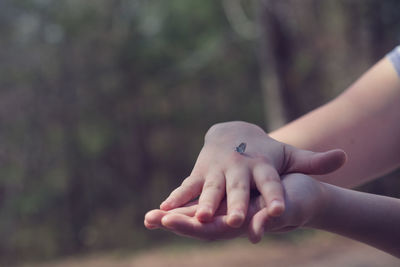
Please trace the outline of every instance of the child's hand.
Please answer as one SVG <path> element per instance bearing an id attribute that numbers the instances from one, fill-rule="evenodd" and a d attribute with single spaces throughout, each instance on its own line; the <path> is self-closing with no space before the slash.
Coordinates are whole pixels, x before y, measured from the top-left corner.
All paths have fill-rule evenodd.
<path id="1" fill-rule="evenodd" d="M 263 197 L 267 207 L 268 216 L 278 216 L 284 212 L 285 207 L 280 175 L 295 172 L 307 174 L 325 174 L 333 171 L 340 167 L 345 161 L 345 153 L 341 150 L 332 150 L 322 153 L 318 153 L 302 150 L 279 142 L 271 138 L 259 127 L 245 122 L 230 122 L 214 125 L 206 134 L 204 146 L 199 155 L 196 163 L 190 176 L 184 180 L 181 186 L 174 190 L 166 200 L 161 204 L 160 208 L 166 211 L 179 207 L 200 195 L 198 207 L 194 216 L 201 222 L 206 222 L 211 220 L 226 192 L 227 206 L 227 224 L 233 227 L 240 227 L 246 217 L 251 187 L 256 187 Z M 238 153 L 235 149 L 240 143 L 247 143 L 244 154 Z"/>
<path id="2" fill-rule="evenodd" d="M 199 222 L 195 216 L 198 207 L 197 202 L 193 202 L 184 207 L 174 209 L 169 211 L 155 210 L 148 212 L 145 217 L 145 226 L 150 229 L 160 228 L 164 228 L 177 234 L 199 239 L 209 240 L 224 239 L 231 239 L 247 233 L 250 241 L 254 243 L 260 241 L 264 232 L 286 232 L 309 224 L 318 219 L 319 214 L 324 208 L 326 201 L 323 188 L 323 184 L 307 176 L 300 174 L 291 174 L 284 177 L 282 181 L 284 187 L 286 208 L 282 215 L 278 217 L 272 217 L 268 215 L 264 200 L 262 196 L 255 197 L 250 202 L 249 208 L 246 219 L 240 228 L 231 228 L 228 224 L 226 201 L 222 202 L 219 208 L 216 212 L 214 221 L 205 223 Z"/>
<path id="3" fill-rule="evenodd" d="M 292 172 L 299 172 L 309 174 L 322 174 L 330 172 L 341 166 L 346 158 L 342 150 L 335 150 L 323 153 L 315 153 L 298 149 L 271 139 L 260 127 L 242 122 L 232 122 L 213 126 L 208 132 L 205 139 L 205 143 L 191 174 L 161 205 L 161 209 L 168 210 L 181 206 L 201 194 L 199 201 L 199 206 L 196 212 L 196 216 L 201 222 L 210 221 L 226 191 L 228 212 L 228 225 L 235 227 L 240 227 L 246 215 L 250 191 L 250 187 L 255 185 L 266 201 L 268 208 L 268 214 L 272 216 L 278 216 L 284 211 L 284 203 L 280 175 Z M 247 143 L 247 147 L 243 155 L 235 151 L 235 147 L 243 142 Z"/>

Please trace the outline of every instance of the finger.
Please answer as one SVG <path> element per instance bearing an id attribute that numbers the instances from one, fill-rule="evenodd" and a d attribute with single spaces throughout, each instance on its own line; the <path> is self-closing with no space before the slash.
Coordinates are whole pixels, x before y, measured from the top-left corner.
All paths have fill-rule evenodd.
<path id="1" fill-rule="evenodd" d="M 196 203 L 192 202 L 186 206 L 170 210 L 171 211 L 157 210 L 159 209 L 152 210 L 146 213 L 144 221 L 146 228 L 151 229 L 155 229 L 161 227 L 162 227 L 161 220 L 163 217 L 169 214 L 173 213 L 182 214 L 188 216 L 193 217 L 196 211 L 197 207 Z"/>
<path id="2" fill-rule="evenodd" d="M 220 203 L 224 196 L 225 192 L 225 178 L 223 173 L 215 173 L 208 176 L 205 181 L 202 192 L 200 196 L 198 209 L 196 213 L 196 217 L 197 217 L 199 221 L 204 222 L 211 221 L 212 218 Z"/>
<path id="3" fill-rule="evenodd" d="M 254 215 L 251 220 L 248 227 L 248 237 L 250 241 L 250 242 L 254 243 L 254 244 L 259 242 L 261 240 L 264 233 L 264 223 L 267 221 L 268 217 L 268 212 L 267 208 L 263 208 Z"/>
<path id="4" fill-rule="evenodd" d="M 188 205 L 190 206 L 186 206 L 173 209 L 168 211 L 170 213 L 176 213 L 181 214 L 192 217 L 194 216 L 198 208 L 198 206 L 196 205 Z"/>
<path id="5" fill-rule="evenodd" d="M 284 200 L 284 193 L 279 174 L 277 173 L 276 169 L 269 165 L 265 164 L 257 164 L 253 169 L 253 178 L 255 182 L 257 188 L 265 200 L 269 216 L 277 216 L 281 215 L 284 211 L 285 207 Z"/>
<path id="6" fill-rule="evenodd" d="M 262 238 L 265 232 L 285 232 L 290 231 L 297 228 L 297 226 L 290 226 L 285 215 L 278 217 L 271 217 L 268 213 L 268 209 L 263 208 L 253 216 L 249 224 L 248 229 L 248 236 L 249 240 L 253 243 L 258 243 Z"/>
<path id="7" fill-rule="evenodd" d="M 147 229 L 152 230 L 160 228 L 159 226 L 150 224 L 148 222 L 144 221 L 144 224 Z"/>
<path id="8" fill-rule="evenodd" d="M 228 234 L 232 234 L 232 230 L 226 223 L 226 216 L 216 216 L 213 222 L 207 223 L 203 223 L 199 222 L 196 218 L 174 213 L 175 214 L 169 214 L 162 218 L 162 225 L 167 229 L 172 231 L 177 234 L 194 238 L 210 240 L 219 239 L 223 237 Z"/>
<path id="9" fill-rule="evenodd" d="M 243 168 L 239 169 L 230 169 L 226 174 L 226 187 L 228 215 L 228 224 L 232 227 L 237 228 L 241 226 L 246 216 L 249 201 L 250 189 L 250 172 L 246 169 Z"/>
<path id="10" fill-rule="evenodd" d="M 340 149 L 336 149 L 323 152 L 313 152 L 299 149 L 287 146 L 290 149 L 287 149 L 289 157 L 288 158 L 288 167 L 286 173 L 297 172 L 307 174 L 326 174 L 334 171 L 341 167 L 345 163 L 346 159 L 346 155 L 344 151 Z"/>
<path id="11" fill-rule="evenodd" d="M 166 211 L 158 210 L 154 210 L 147 212 L 145 216 L 144 223 L 145 227 L 149 229 L 156 229 L 160 227 L 162 227 L 161 221 L 162 217 L 168 214 Z"/>
<path id="12" fill-rule="evenodd" d="M 248 209 L 247 215 L 247 219 L 250 221 L 251 218 L 258 212 L 262 209 L 266 207 L 265 201 L 263 197 L 260 194 L 260 196 L 252 198 L 251 198 Z"/>
<path id="13" fill-rule="evenodd" d="M 197 176 L 190 176 L 185 179 L 179 187 L 174 190 L 164 202 L 160 204 L 160 209 L 165 210 L 170 210 L 177 207 L 181 206 L 185 204 L 199 195 L 201 191 L 203 183 L 203 179 Z"/>

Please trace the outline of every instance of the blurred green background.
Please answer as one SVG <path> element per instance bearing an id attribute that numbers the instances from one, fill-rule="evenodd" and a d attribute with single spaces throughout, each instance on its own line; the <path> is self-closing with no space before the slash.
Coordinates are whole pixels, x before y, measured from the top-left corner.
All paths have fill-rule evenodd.
<path id="1" fill-rule="evenodd" d="M 232 120 L 245 120 L 270 129 L 299 116 L 336 96 L 369 67 L 400 42 L 400 2 L 396 0 L 258 1 L 251 0 L 199 1 L 175 0 L 1 0 L 0 8 L 0 263 L 53 259 L 63 256 L 122 248 L 134 249 L 151 247 L 173 236 L 161 231 L 147 231 L 143 226 L 143 217 L 146 211 L 156 207 L 190 172 L 202 144 L 205 132 L 213 123 Z M 400 182 L 390 177 L 366 186 L 365 190 L 396 196 Z"/>

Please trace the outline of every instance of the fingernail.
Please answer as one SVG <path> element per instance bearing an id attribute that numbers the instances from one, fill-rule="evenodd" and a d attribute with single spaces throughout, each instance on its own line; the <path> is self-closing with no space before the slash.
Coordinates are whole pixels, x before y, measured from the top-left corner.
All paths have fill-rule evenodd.
<path id="1" fill-rule="evenodd" d="M 229 215 L 229 219 L 228 221 L 230 226 L 233 227 L 237 228 L 241 226 L 244 220 L 244 216 L 245 217 L 243 213 L 239 211 L 234 211 Z"/>

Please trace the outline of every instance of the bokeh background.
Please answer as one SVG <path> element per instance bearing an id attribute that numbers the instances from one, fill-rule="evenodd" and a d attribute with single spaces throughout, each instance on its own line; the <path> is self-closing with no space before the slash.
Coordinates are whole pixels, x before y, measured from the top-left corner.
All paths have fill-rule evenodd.
<path id="1" fill-rule="evenodd" d="M 184 0 L 0 0 L 0 264 L 13 264 L 48 261 L 69 256 L 125 249 L 130 253 L 182 241 L 171 234 L 161 231 L 147 231 L 143 226 L 143 217 L 146 211 L 156 207 L 190 172 L 202 144 L 205 132 L 213 123 L 232 120 L 245 120 L 271 130 L 334 98 L 374 63 L 400 43 L 400 2 L 396 0 L 325 0 L 280 0 L 219 0 L 188 1 Z M 399 197 L 400 181 L 396 176 L 392 175 L 361 188 L 368 191 Z M 279 238 L 293 239 L 291 234 Z"/>

